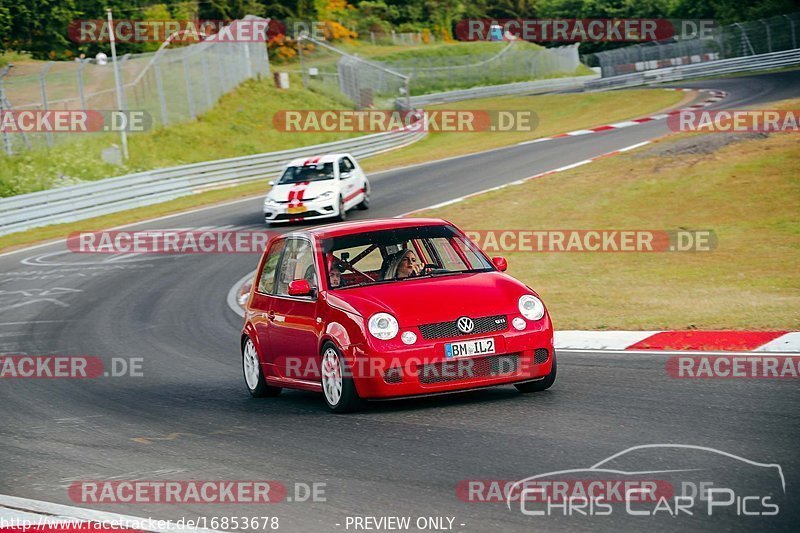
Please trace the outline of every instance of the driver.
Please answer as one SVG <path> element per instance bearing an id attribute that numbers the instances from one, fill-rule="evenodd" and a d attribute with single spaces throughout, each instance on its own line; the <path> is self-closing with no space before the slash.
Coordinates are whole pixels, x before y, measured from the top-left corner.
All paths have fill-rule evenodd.
<path id="1" fill-rule="evenodd" d="M 424 266 L 417 257 L 413 250 L 407 249 L 394 255 L 387 268 L 384 279 L 400 279 L 419 275 Z"/>
<path id="2" fill-rule="evenodd" d="M 343 286 L 342 279 L 341 277 L 344 270 L 343 265 L 332 256 L 329 265 L 329 274 L 330 286 L 333 288 L 338 288 Z"/>

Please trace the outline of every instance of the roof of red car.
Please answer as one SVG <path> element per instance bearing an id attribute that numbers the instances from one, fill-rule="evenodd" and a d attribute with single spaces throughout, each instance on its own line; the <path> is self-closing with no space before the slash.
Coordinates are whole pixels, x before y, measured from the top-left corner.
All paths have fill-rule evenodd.
<path id="1" fill-rule="evenodd" d="M 450 223 L 442 219 L 428 218 L 389 218 L 387 219 L 373 219 L 331 224 L 316 227 L 306 230 L 308 234 L 320 239 L 329 238 L 372 231 L 378 231 L 399 228 L 440 225 Z"/>

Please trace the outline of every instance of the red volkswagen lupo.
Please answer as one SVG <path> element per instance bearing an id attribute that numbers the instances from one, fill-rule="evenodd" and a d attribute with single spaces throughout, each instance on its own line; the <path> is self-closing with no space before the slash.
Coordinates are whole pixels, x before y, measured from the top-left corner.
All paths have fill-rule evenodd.
<path id="1" fill-rule="evenodd" d="M 334 224 L 283 235 L 271 240 L 261 260 L 245 310 L 245 323 L 241 338 L 245 382 L 252 396 L 275 396 L 285 387 L 322 392 L 329 408 L 337 413 L 354 410 L 362 400 L 437 394 L 512 383 L 522 392 L 542 391 L 553 385 L 556 375 L 552 325 L 544 305 L 531 288 L 504 273 L 506 261 L 498 256 L 490 260 L 455 226 L 440 219 L 389 219 Z"/>

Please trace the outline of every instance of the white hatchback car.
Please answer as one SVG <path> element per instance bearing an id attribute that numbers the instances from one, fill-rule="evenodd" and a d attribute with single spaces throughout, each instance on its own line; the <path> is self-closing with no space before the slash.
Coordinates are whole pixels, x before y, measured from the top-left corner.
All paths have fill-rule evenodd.
<path id="1" fill-rule="evenodd" d="M 297 159 L 290 162 L 278 180 L 269 182 L 272 188 L 265 198 L 263 209 L 266 224 L 335 217 L 345 221 L 347 211 L 355 207 L 363 210 L 369 208 L 370 194 L 370 185 L 368 179 L 355 158 L 348 154 L 330 154 L 328 155 Z"/>

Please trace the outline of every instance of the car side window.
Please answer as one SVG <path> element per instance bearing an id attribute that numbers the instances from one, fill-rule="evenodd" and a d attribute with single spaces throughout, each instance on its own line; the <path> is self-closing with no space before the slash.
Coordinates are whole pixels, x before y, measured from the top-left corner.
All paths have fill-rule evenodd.
<path id="1" fill-rule="evenodd" d="M 350 160 L 349 158 L 345 157 L 340 160 L 339 164 L 339 168 L 340 176 L 345 173 L 351 172 L 354 168 L 354 164 Z"/>
<path id="2" fill-rule="evenodd" d="M 276 272 L 279 260 L 284 249 L 286 243 L 285 239 L 281 239 L 273 244 L 270 248 L 267 258 L 264 263 L 258 284 L 257 291 L 264 294 L 274 294 L 275 290 Z"/>
<path id="3" fill-rule="evenodd" d="M 304 279 L 308 280 L 310 285 L 315 288 L 318 287 L 318 278 L 314 264 L 313 253 L 313 248 L 308 240 L 296 238 L 292 238 L 288 240 L 287 247 L 280 265 L 276 290 L 276 294 L 281 295 L 288 295 L 288 287 L 291 282 L 295 280 Z"/>

